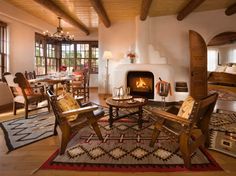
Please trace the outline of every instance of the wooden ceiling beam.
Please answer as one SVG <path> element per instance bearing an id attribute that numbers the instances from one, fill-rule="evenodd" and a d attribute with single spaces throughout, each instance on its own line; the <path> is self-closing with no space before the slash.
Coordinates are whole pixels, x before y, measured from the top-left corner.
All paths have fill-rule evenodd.
<path id="1" fill-rule="evenodd" d="M 141 9 L 140 16 L 140 20 L 145 21 L 147 17 L 149 11 L 152 1 L 153 0 L 142 0 Z"/>
<path id="2" fill-rule="evenodd" d="M 100 0 L 90 0 L 92 6 L 98 15 L 99 17 L 102 21 L 104 25 L 108 28 L 111 26 L 111 23 L 109 18 Z"/>
<path id="3" fill-rule="evenodd" d="M 205 0 L 191 0 L 178 14 L 177 16 L 177 20 L 181 21 L 182 20 L 188 15 L 195 10 L 198 6 L 202 4 Z"/>
<path id="4" fill-rule="evenodd" d="M 90 33 L 87 27 L 82 23 L 78 21 L 73 18 L 67 13 L 64 11 L 56 4 L 51 0 L 34 0 L 34 1 L 48 9 L 67 22 L 78 28 L 83 31 L 86 35 L 89 35 Z"/>
<path id="5" fill-rule="evenodd" d="M 235 3 L 230 6 L 225 10 L 225 14 L 228 16 L 232 15 L 236 13 L 236 3 Z"/>

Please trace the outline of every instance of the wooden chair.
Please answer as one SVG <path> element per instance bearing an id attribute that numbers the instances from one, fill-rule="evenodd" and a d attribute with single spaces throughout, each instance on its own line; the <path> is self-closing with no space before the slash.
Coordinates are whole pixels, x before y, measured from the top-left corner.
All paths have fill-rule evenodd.
<path id="1" fill-rule="evenodd" d="M 57 98 L 51 90 L 47 90 L 47 93 L 49 97 L 52 108 L 56 118 L 54 132 L 54 134 L 57 134 L 56 128 L 57 124 L 61 130 L 62 134 L 61 141 L 60 154 L 64 154 L 65 151 L 68 143 L 70 140 L 72 135 L 76 133 L 81 129 L 89 125 L 91 125 L 99 139 L 103 141 L 103 138 L 99 128 L 97 122 L 104 114 L 104 111 L 100 109 L 99 110 L 97 106 L 89 106 L 81 107 L 76 109 L 65 111 L 63 112 L 60 107 L 59 107 Z M 68 120 L 68 116 L 69 117 L 73 115 L 76 115 L 76 119 L 72 121 Z"/>
<path id="2" fill-rule="evenodd" d="M 77 95 L 78 96 L 83 96 L 85 101 L 88 97 L 89 100 L 89 88 L 90 76 L 90 72 L 87 70 L 86 69 L 83 73 L 82 78 L 79 80 L 73 79 L 70 85 L 72 93 L 73 93 L 73 96 Z"/>
<path id="3" fill-rule="evenodd" d="M 219 95 L 216 93 L 210 95 L 205 98 L 194 103 L 193 108 L 189 117 L 189 120 L 171 113 L 155 109 L 150 111 L 159 118 L 159 121 L 154 124 L 154 130 L 152 135 L 152 139 L 149 146 L 153 147 L 158 137 L 160 132 L 163 132 L 169 136 L 171 140 L 177 141 L 179 143 L 185 167 L 191 167 L 191 154 L 201 145 L 208 146 L 209 138 L 208 129 L 210 118 L 215 106 L 218 96 Z M 193 132 L 198 129 L 200 131 L 200 135 L 198 137 L 192 138 Z"/>
<path id="4" fill-rule="evenodd" d="M 35 71 L 29 72 L 25 71 L 25 78 L 29 80 L 32 79 L 36 79 L 36 75 Z"/>
<path id="5" fill-rule="evenodd" d="M 50 111 L 50 107 L 48 98 L 44 92 L 43 87 L 39 87 L 41 88 L 39 92 L 37 93 L 34 92 L 32 87 L 30 87 L 30 85 L 28 81 L 24 76 L 22 73 L 19 72 L 15 74 L 15 76 L 10 73 L 4 73 L 4 79 L 5 81 L 8 85 L 11 91 L 13 98 L 13 111 L 14 115 L 16 115 L 17 105 L 19 104 L 23 104 L 25 109 L 25 118 L 28 118 L 28 114 L 30 111 L 37 110 L 43 108 L 48 108 L 48 111 Z M 47 105 L 41 107 L 37 107 L 39 101 L 43 101 L 41 100 L 47 100 Z M 29 109 L 29 105 L 33 105 L 36 106 L 35 108 L 31 109 Z M 39 88 L 38 86 L 37 89 Z"/>

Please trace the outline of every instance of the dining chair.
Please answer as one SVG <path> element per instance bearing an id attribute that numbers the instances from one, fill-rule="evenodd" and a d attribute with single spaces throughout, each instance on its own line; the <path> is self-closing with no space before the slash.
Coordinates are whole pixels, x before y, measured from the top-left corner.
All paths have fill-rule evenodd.
<path id="1" fill-rule="evenodd" d="M 44 92 L 42 85 L 40 88 L 40 92 L 35 93 L 33 90 L 34 88 L 31 87 L 28 81 L 24 76 L 22 73 L 19 72 L 14 75 L 10 73 L 4 73 L 4 80 L 8 85 L 12 94 L 13 102 L 13 114 L 16 115 L 17 108 L 18 104 L 20 104 L 24 105 L 25 111 L 25 118 L 28 118 L 28 114 L 31 110 L 32 111 L 44 108 L 48 108 L 49 113 L 50 111 L 50 106 L 48 98 Z M 43 100 L 47 100 L 47 104 L 43 106 L 39 107 L 38 108 L 38 103 Z M 29 106 L 31 105 L 34 107 L 33 108 Z"/>
<path id="2" fill-rule="evenodd" d="M 89 88 L 90 76 L 90 72 L 88 70 L 84 70 L 80 78 L 79 79 L 75 77 L 76 78 L 73 78 L 70 85 L 72 93 L 73 93 L 73 96 L 82 96 L 84 97 L 84 101 L 87 101 L 85 100 L 89 99 L 90 94 L 89 93 Z"/>
<path id="3" fill-rule="evenodd" d="M 208 147 L 209 143 L 209 124 L 212 112 L 213 112 L 218 97 L 218 93 L 214 93 L 196 102 L 193 98 L 189 97 L 185 100 L 179 110 L 177 115 L 170 113 L 173 109 L 169 109 L 169 112 L 164 111 L 156 109 L 148 110 L 155 116 L 159 118 L 155 123 L 151 141 L 149 146 L 153 147 L 156 142 L 158 137 L 161 132 L 165 133 L 169 138 L 171 140 L 179 144 L 181 154 L 184 161 L 185 168 L 191 168 L 191 155 L 201 146 Z M 196 133 L 197 130 L 200 133 Z"/>
<path id="4" fill-rule="evenodd" d="M 58 125 L 61 131 L 61 141 L 60 154 L 64 154 L 64 153 L 66 149 L 67 145 L 72 138 L 72 136 L 78 132 L 83 128 L 89 126 L 91 126 L 100 140 L 103 140 L 103 138 L 100 130 L 97 123 L 100 118 L 104 116 L 104 111 L 100 108 L 99 107 L 94 105 L 90 106 L 85 106 L 81 107 L 77 101 L 73 97 L 70 93 L 67 93 L 63 95 L 61 95 L 57 97 L 51 90 L 47 90 L 47 92 L 55 117 L 55 123 L 54 134 L 57 134 L 56 128 Z"/>
<path id="5" fill-rule="evenodd" d="M 36 75 L 35 71 L 30 72 L 26 71 L 25 72 L 25 78 L 29 80 L 32 79 L 36 79 Z"/>

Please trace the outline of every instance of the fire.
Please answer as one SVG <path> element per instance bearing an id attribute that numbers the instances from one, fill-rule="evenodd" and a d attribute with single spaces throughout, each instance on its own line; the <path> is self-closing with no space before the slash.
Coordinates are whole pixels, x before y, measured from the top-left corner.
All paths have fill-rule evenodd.
<path id="1" fill-rule="evenodd" d="M 148 88 L 147 84 L 145 82 L 142 78 L 139 78 L 139 81 L 136 81 L 136 87 L 139 88 Z"/>

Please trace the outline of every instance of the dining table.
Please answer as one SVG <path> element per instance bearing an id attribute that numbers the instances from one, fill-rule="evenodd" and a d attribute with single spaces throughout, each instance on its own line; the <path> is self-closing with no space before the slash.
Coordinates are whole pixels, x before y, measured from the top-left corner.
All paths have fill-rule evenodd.
<path id="1" fill-rule="evenodd" d="M 31 79 L 29 80 L 30 83 L 39 83 L 40 82 L 40 83 L 45 83 L 46 85 L 51 86 L 53 88 L 53 91 L 55 91 L 55 94 L 57 94 L 57 91 L 55 91 L 55 90 L 58 90 L 58 86 L 59 86 L 59 84 L 61 84 L 67 86 L 69 82 L 70 83 L 72 80 L 76 78 L 76 79 L 80 79 L 81 75 L 66 74 L 66 75 L 65 74 L 53 74 L 53 75 L 39 76 L 36 79 Z M 55 90 L 54 89 L 53 87 L 54 87 L 54 84 L 56 86 Z"/>

